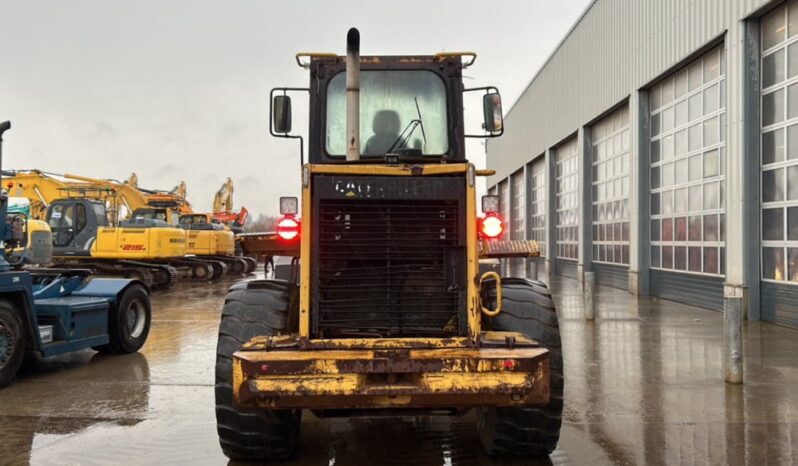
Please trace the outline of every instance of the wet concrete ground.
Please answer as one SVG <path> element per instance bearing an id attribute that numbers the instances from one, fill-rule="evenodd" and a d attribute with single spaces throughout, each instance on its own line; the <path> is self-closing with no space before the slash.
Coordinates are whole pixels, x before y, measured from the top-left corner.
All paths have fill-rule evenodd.
<path id="1" fill-rule="evenodd" d="M 575 281 L 562 279 L 555 284 L 563 340 L 566 376 L 564 425 L 559 449 L 546 461 L 494 461 L 482 454 L 471 415 L 453 418 L 318 420 L 308 413 L 304 419 L 301 452 L 286 465 L 365 465 L 590 464 L 798 464 L 798 331 L 755 322 L 746 327 L 745 386 L 728 386 L 721 381 L 722 314 L 652 299 L 639 301 L 622 291 L 605 288 L 598 295 L 598 318 L 593 324 L 583 321 L 579 288 Z M 0 464 L 227 464 L 217 442 L 213 405 L 213 373 L 216 333 L 224 293 L 231 282 L 185 284 L 168 293 L 153 295 L 154 320 L 150 338 L 140 354 L 104 357 L 89 351 L 38 362 L 33 370 L 23 373 L 14 385 L 0 392 Z"/>

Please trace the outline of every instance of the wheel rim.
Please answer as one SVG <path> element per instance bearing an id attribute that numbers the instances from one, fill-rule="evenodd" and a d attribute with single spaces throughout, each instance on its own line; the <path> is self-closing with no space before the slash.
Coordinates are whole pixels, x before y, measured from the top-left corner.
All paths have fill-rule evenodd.
<path id="1" fill-rule="evenodd" d="M 143 302 L 139 299 L 135 299 L 129 305 L 125 313 L 125 322 L 128 330 L 128 334 L 131 339 L 137 339 L 143 334 L 147 319 L 146 314 L 146 308 Z"/>
<path id="2" fill-rule="evenodd" d="M 15 336 L 6 322 L 0 321 L 0 368 L 5 366 L 11 358 L 16 340 Z"/>

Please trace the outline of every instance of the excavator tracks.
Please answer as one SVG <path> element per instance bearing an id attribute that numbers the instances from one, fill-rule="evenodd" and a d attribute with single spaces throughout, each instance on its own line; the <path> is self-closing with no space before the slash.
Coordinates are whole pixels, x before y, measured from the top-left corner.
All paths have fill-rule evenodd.
<path id="1" fill-rule="evenodd" d="M 257 266 L 257 262 L 249 258 L 241 256 L 207 256 L 214 260 L 221 261 L 226 264 L 230 275 L 247 275 L 253 272 Z"/>
<path id="2" fill-rule="evenodd" d="M 132 266 L 136 268 L 145 269 L 151 272 L 154 283 L 153 288 L 168 288 L 179 281 L 179 277 L 178 270 L 174 267 L 168 264 L 124 260 L 122 261 L 118 261 L 119 264 Z"/>
<path id="3" fill-rule="evenodd" d="M 246 256 L 238 256 L 242 259 L 247 263 L 247 272 L 245 273 L 249 274 L 254 273 L 254 272 L 258 265 L 258 261 L 254 258 Z"/>
<path id="4" fill-rule="evenodd" d="M 56 268 L 66 267 L 72 270 L 83 270 L 98 275 L 113 276 L 138 279 L 151 289 L 163 289 L 168 288 L 178 281 L 179 277 L 177 269 L 167 264 L 123 260 L 110 262 L 91 260 L 81 260 L 54 258 Z"/>
<path id="5" fill-rule="evenodd" d="M 172 261 L 172 263 L 183 267 L 187 267 L 191 272 L 191 276 L 189 278 L 196 281 L 206 281 L 213 280 L 222 276 L 227 272 L 227 267 L 223 262 L 194 257 L 189 257 L 176 261 Z"/>
<path id="6" fill-rule="evenodd" d="M 104 261 L 98 260 L 81 260 L 73 258 L 55 258 L 55 267 L 67 267 L 71 270 L 81 270 L 98 275 L 112 276 L 138 279 L 151 289 L 166 289 L 179 281 L 211 281 L 226 275 L 245 275 L 251 273 L 257 264 L 254 259 L 237 256 L 206 256 L 201 257 L 189 257 L 164 263 L 129 260 Z"/>

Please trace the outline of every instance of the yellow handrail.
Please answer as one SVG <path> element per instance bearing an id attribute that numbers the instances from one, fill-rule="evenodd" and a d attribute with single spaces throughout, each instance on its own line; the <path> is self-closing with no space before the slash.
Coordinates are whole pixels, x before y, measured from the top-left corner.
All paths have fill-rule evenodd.
<path id="1" fill-rule="evenodd" d="M 501 278 L 499 274 L 493 271 L 488 271 L 481 276 L 479 284 L 479 288 L 481 293 L 483 283 L 485 279 L 492 278 L 496 279 L 497 302 L 496 309 L 490 310 L 483 306 L 481 302 L 480 303 L 481 310 L 483 314 L 489 317 L 495 317 L 501 312 L 502 308 L 502 299 L 501 282 Z"/>

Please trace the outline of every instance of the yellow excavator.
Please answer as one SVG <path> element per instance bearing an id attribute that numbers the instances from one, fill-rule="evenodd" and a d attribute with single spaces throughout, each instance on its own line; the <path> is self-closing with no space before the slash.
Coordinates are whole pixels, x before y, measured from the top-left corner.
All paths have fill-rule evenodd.
<path id="1" fill-rule="evenodd" d="M 222 222 L 216 220 L 214 214 L 194 212 L 186 199 L 187 191 L 186 184 L 182 181 L 172 190 L 168 192 L 143 190 L 137 186 L 137 178 L 134 173 L 124 184 L 143 191 L 147 200 L 148 207 L 144 208 L 140 207 L 133 210 L 133 217 L 148 217 L 165 218 L 186 231 L 186 252 L 191 256 L 208 261 L 215 267 L 215 274 L 221 274 L 224 270 L 233 275 L 249 274 L 255 270 L 257 263 L 254 259 L 240 256 L 236 251 L 235 231 L 230 229 Z M 228 177 L 228 181 L 232 188 L 232 182 Z"/>
<path id="2" fill-rule="evenodd" d="M 248 218 L 249 213 L 245 207 L 241 207 L 238 211 L 234 211 L 234 204 L 233 199 L 234 187 L 232 179 L 228 177 L 226 181 L 214 195 L 213 206 L 213 221 L 224 224 L 237 234 L 241 232 L 243 226 Z"/>
<path id="3" fill-rule="evenodd" d="M 234 210 L 234 204 L 233 200 L 234 186 L 232 179 L 228 178 L 214 195 L 213 206 L 212 222 L 224 224 L 235 233 L 235 245 L 237 253 L 257 263 L 262 261 L 266 270 L 274 270 L 274 256 L 292 256 L 293 248 L 286 248 L 284 242 L 280 241 L 276 231 L 244 232 L 243 227 L 249 215 L 248 209 L 242 206 L 238 211 Z"/>
<path id="4" fill-rule="evenodd" d="M 236 256 L 235 251 L 234 235 L 220 226 L 214 225 L 204 225 L 194 221 L 197 217 L 186 197 L 186 187 L 183 181 L 171 191 L 144 189 L 138 185 L 138 176 L 134 173 L 122 183 L 112 180 L 105 180 L 70 174 L 63 175 L 67 178 L 82 181 L 101 188 L 109 186 L 119 193 L 122 214 L 121 218 L 129 218 L 142 221 L 153 220 L 165 222 L 173 227 L 183 229 L 186 242 L 185 253 L 189 261 L 205 263 L 212 268 L 210 278 L 214 279 L 225 274 L 239 275 L 251 273 L 257 265 L 256 261 Z M 199 278 L 206 278 L 203 272 Z"/>
<path id="5" fill-rule="evenodd" d="M 77 204 L 81 198 L 98 201 L 105 207 L 107 226 L 123 225 L 130 227 L 158 228 L 147 232 L 157 236 L 151 240 L 157 243 L 161 234 L 172 237 L 183 236 L 183 241 L 178 251 L 173 248 L 160 250 L 156 243 L 149 246 L 139 242 L 135 246 L 128 245 L 132 230 L 115 230 L 124 233 L 121 238 L 111 238 L 105 234 L 97 236 L 98 249 L 91 256 L 106 261 L 117 259 L 166 262 L 171 268 L 169 277 L 176 272 L 181 279 L 200 280 L 214 279 L 227 273 L 239 275 L 252 272 L 257 264 L 253 259 L 236 257 L 233 234 L 218 228 L 186 228 L 181 223 L 181 216 L 192 215 L 191 205 L 184 197 L 185 187 L 180 185 L 171 192 L 139 188 L 137 174 L 132 174 L 125 182 L 67 174 L 59 175 L 36 170 L 19 170 L 6 173 L 6 181 L 12 195 L 28 197 L 31 201 L 31 217 L 52 222 L 48 215 L 48 207 L 57 199 L 66 203 Z M 75 252 L 62 251 L 61 248 L 86 249 L 87 243 L 67 244 L 62 233 L 61 244 L 55 244 L 54 255 L 59 262 L 67 255 L 74 256 Z M 105 264 L 92 264 L 99 272 L 123 274 L 130 267 L 140 267 L 142 264 L 115 264 L 112 270 Z M 154 285 L 167 285 L 167 275 L 162 272 L 154 274 Z M 135 275 L 148 282 L 147 273 L 137 269 Z M 145 256 L 141 254 L 142 250 L 149 251 Z M 58 241 L 58 234 L 53 237 Z M 95 234 L 91 229 L 89 235 Z"/>
<path id="6" fill-rule="evenodd" d="M 23 197 L 30 199 L 30 215 L 32 219 L 45 221 L 52 231 L 53 245 L 53 261 L 56 266 L 90 270 L 99 274 L 138 278 L 151 287 L 167 287 L 179 279 L 208 280 L 214 275 L 213 267 L 205 262 L 186 257 L 186 240 L 184 231 L 163 221 L 142 218 L 120 219 L 120 211 L 124 204 L 122 193 L 112 183 L 100 184 L 74 180 L 62 175 L 49 174 L 38 170 L 4 171 L 4 180 L 10 196 Z"/>
<path id="7" fill-rule="evenodd" d="M 146 190 L 138 186 L 138 179 L 135 173 L 123 183 L 128 187 L 139 190 L 146 201 L 146 206 L 133 207 L 132 218 L 158 218 L 178 226 L 186 232 L 186 252 L 189 256 L 206 261 L 214 267 L 214 278 L 226 272 L 233 275 L 249 274 L 256 268 L 257 262 L 252 259 L 239 256 L 236 252 L 234 232 L 214 221 L 210 214 L 195 213 L 186 198 L 187 192 L 186 184 L 182 181 L 169 192 Z"/>
<path id="8" fill-rule="evenodd" d="M 47 266 L 52 264 L 52 233 L 47 222 L 30 218 L 30 199 L 22 197 L 8 197 L 7 214 L 7 222 L 15 237 L 27 236 L 27 241 L 23 244 L 5 244 L 5 256 L 13 263 Z"/>
<path id="9" fill-rule="evenodd" d="M 17 195 L 30 197 L 31 201 L 31 210 L 33 218 L 45 219 L 48 202 L 62 197 L 68 189 L 80 196 L 102 201 L 106 204 L 109 225 L 116 225 L 123 220 L 134 220 L 143 225 L 151 220 L 161 228 L 181 228 L 185 240 L 184 257 L 170 259 L 171 265 L 175 266 L 183 279 L 203 280 L 216 278 L 226 274 L 238 275 L 251 273 L 258 264 L 254 259 L 237 256 L 233 233 L 218 225 L 200 225 L 186 197 L 186 185 L 182 182 L 171 191 L 142 189 L 138 183 L 138 177 L 134 172 L 127 180 L 120 182 L 115 180 L 94 178 L 69 173 L 60 175 L 34 170 L 20 170 L 7 173 L 7 184 L 16 186 L 12 190 Z M 115 254 L 110 249 L 106 254 Z"/>
<path id="10" fill-rule="evenodd" d="M 135 218 L 152 218 L 164 221 L 173 225 L 178 225 L 180 214 L 189 214 L 193 212 L 191 205 L 185 197 L 185 184 L 181 182 L 183 189 L 181 193 L 179 184 L 172 191 L 154 190 L 145 189 L 138 185 L 138 177 L 134 172 L 128 179 L 121 183 L 115 181 L 90 178 L 70 174 L 66 176 L 94 183 L 110 183 L 117 185 L 123 196 L 124 203 L 129 212 L 127 216 Z"/>
<path id="11" fill-rule="evenodd" d="M 214 199 L 214 213 L 204 213 L 194 212 L 189 209 L 183 209 L 179 215 L 179 226 L 187 231 L 187 253 L 201 257 L 205 257 L 224 262 L 232 274 L 252 273 L 257 266 L 257 261 L 253 258 L 245 257 L 240 254 L 237 235 L 246 217 L 246 209 L 242 209 L 244 218 L 239 223 L 235 221 L 227 221 L 228 217 L 217 217 L 223 215 L 232 216 L 232 197 L 233 185 L 231 179 L 227 177 L 227 181 L 217 193 Z M 187 191 L 185 183 L 182 182 L 171 191 L 172 194 L 185 197 Z M 226 211 L 218 211 L 224 207 Z"/>

